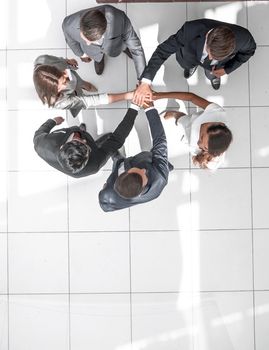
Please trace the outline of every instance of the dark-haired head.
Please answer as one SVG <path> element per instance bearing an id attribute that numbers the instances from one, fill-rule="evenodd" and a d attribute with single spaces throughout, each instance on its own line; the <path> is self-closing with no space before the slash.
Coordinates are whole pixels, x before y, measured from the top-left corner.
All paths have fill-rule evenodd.
<path id="1" fill-rule="evenodd" d="M 202 150 L 202 152 L 197 155 L 193 157 L 194 164 L 198 165 L 202 168 L 206 168 L 208 163 L 214 158 L 221 155 L 227 150 L 229 146 L 232 141 L 232 134 L 229 128 L 224 124 L 213 124 L 207 128 L 207 135 L 208 139 L 207 146 L 207 150 Z"/>
<path id="2" fill-rule="evenodd" d="M 229 27 L 225 26 L 220 26 L 215 28 L 208 33 L 206 43 L 207 49 L 212 57 L 212 58 L 220 61 L 224 59 L 233 53 L 234 49 L 235 51 L 236 43 L 235 36 L 233 32 Z"/>
<path id="3" fill-rule="evenodd" d="M 91 9 L 82 16 L 80 22 L 80 30 L 84 37 L 88 40 L 92 42 L 100 39 L 105 32 L 106 31 L 107 23 L 105 16 L 101 11 L 95 9 Z"/>
<path id="4" fill-rule="evenodd" d="M 119 195 L 125 198 L 132 198 L 137 196 L 140 195 L 143 189 L 143 180 L 141 175 L 137 173 L 133 172 L 132 173 L 124 172 L 116 179 L 114 186 L 114 188 Z"/>
<path id="5" fill-rule="evenodd" d="M 59 79 L 63 78 L 64 72 L 60 71 L 60 70 L 53 66 L 45 65 L 39 65 L 34 71 L 33 75 L 33 79 L 36 91 L 43 104 L 47 104 L 49 107 L 53 107 L 61 95 L 58 87 L 59 83 Z"/>
<path id="6" fill-rule="evenodd" d="M 60 148 L 60 150 L 58 156 L 58 161 L 64 170 L 72 174 L 75 174 L 81 171 L 86 165 L 88 161 L 90 154 L 90 150 L 89 146 L 81 142 L 74 140 L 71 141 L 66 143 Z"/>
<path id="7" fill-rule="evenodd" d="M 230 130 L 226 125 L 222 124 L 214 124 L 210 126 L 209 126 L 207 130 L 208 138 L 208 153 L 214 157 L 221 155 L 221 154 L 227 150 L 229 146 L 232 141 L 232 134 Z"/>

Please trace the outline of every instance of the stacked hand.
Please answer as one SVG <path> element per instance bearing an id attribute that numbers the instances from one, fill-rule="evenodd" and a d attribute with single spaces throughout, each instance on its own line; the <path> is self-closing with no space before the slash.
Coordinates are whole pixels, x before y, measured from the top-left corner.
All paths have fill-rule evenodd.
<path id="1" fill-rule="evenodd" d="M 149 84 L 145 83 L 141 83 L 137 88 L 135 91 L 134 96 L 134 103 L 140 106 L 143 106 L 144 102 L 147 101 L 152 101 L 153 96 L 152 91 L 152 90 Z"/>

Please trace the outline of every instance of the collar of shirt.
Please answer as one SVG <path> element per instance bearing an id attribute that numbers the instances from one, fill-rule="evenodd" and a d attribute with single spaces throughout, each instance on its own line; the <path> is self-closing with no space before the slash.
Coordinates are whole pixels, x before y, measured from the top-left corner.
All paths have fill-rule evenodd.
<path id="1" fill-rule="evenodd" d="M 72 140 L 76 133 L 78 133 L 80 136 L 81 138 L 81 135 L 79 131 L 77 131 L 72 133 L 71 133 L 69 137 L 68 138 L 65 143 L 67 143 L 71 141 L 72 141 Z"/>
<path id="2" fill-rule="evenodd" d="M 104 39 L 104 34 L 100 39 L 93 42 L 91 44 L 102 46 Z"/>
<path id="3" fill-rule="evenodd" d="M 202 55 L 200 61 L 202 63 L 203 63 L 205 59 L 208 55 L 208 53 L 206 49 L 207 35 L 204 43 L 204 45 Z M 211 63 L 209 64 L 212 65 L 216 65 L 218 64 L 218 60 L 212 59 Z M 212 29 L 207 33 L 208 35 L 212 30 Z"/>

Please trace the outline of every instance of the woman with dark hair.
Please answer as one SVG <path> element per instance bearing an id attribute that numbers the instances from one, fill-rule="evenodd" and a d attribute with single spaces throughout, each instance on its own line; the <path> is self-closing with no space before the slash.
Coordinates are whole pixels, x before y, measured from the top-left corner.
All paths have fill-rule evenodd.
<path id="1" fill-rule="evenodd" d="M 212 103 L 192 93 L 184 92 L 154 92 L 153 99 L 155 100 L 165 98 L 177 99 L 191 102 L 203 110 L 195 113 L 190 116 L 185 115 L 184 113 L 176 111 L 165 111 L 164 119 L 175 118 L 176 125 L 180 125 L 183 130 L 183 135 L 181 140 L 188 143 L 194 164 L 202 168 L 216 169 L 223 163 L 225 152 L 228 148 L 232 140 L 232 133 L 225 123 L 225 110 L 220 106 L 214 103 Z"/>
<path id="2" fill-rule="evenodd" d="M 59 109 L 70 109 L 71 114 L 76 117 L 80 110 L 103 104 L 107 104 L 123 100 L 132 99 L 133 93 L 105 94 L 89 94 L 97 91 L 96 87 L 90 83 L 82 79 L 77 73 L 78 64 L 75 59 L 66 59 L 59 57 L 48 55 L 41 55 L 34 61 L 34 68 L 33 79 L 36 91 L 43 104 Z"/>

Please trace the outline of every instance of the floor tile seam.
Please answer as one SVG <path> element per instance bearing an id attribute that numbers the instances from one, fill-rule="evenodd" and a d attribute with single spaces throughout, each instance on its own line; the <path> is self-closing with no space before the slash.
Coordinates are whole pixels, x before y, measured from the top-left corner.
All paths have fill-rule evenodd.
<path id="1" fill-rule="evenodd" d="M 215 290 L 198 290 L 200 289 L 193 290 L 189 290 L 172 290 L 166 291 L 158 290 L 152 291 L 154 290 L 148 290 L 134 291 L 131 293 L 132 295 L 149 294 L 186 294 L 186 293 L 190 294 L 195 293 L 193 294 L 214 293 L 227 293 L 225 294 L 232 293 L 269 293 L 269 289 L 254 289 L 256 290 L 248 289 L 237 289 Z M 118 291 L 116 292 L 110 291 L 106 292 L 70 292 L 72 293 L 64 292 L 30 292 L 8 293 L 10 294 L 4 293 L 0 293 L 0 296 L 65 296 L 69 296 L 84 295 L 112 295 L 110 296 L 117 295 L 124 295 L 129 296 L 131 292 L 127 291 Z"/>
<path id="2" fill-rule="evenodd" d="M 69 198 L 70 200 L 69 191 L 69 179 L 67 176 L 66 179 L 67 187 L 66 185 L 67 201 L 67 219 L 68 239 L 68 350 L 71 350 L 71 298 L 70 294 L 71 288 L 71 275 L 70 271 L 71 267 L 70 254 L 70 217 L 69 213 L 70 211 Z M 65 18 L 67 15 L 67 9 L 68 3 L 67 5 L 67 0 L 65 0 Z M 67 58 L 67 41 L 65 44 L 65 55 Z M 67 122 L 68 111 L 65 111 L 65 119 Z"/>
<path id="3" fill-rule="evenodd" d="M 128 226 L 129 246 L 129 291 L 130 289 L 129 298 L 129 305 L 130 315 L 129 319 L 130 325 L 130 344 L 134 343 L 133 342 L 133 313 L 132 292 L 132 250 L 131 229 L 131 211 L 129 207 L 128 210 Z M 129 61 L 126 55 L 126 85 L 127 91 L 130 89 L 129 84 L 129 73 L 128 75 L 129 67 Z M 128 5 L 126 2 L 125 6 L 125 10 L 127 17 L 128 15 Z M 128 101 L 126 101 L 126 108 L 128 108 Z"/>
<path id="4" fill-rule="evenodd" d="M 7 293 L 7 344 L 8 350 L 10 349 L 10 306 L 9 308 L 10 302 L 10 278 L 9 259 L 9 210 L 9 200 L 8 191 L 9 185 L 8 178 L 8 174 L 6 174 L 6 188 L 7 186 L 6 195 L 6 206 L 5 210 L 6 214 L 6 252 L 7 254 L 6 259 L 7 267 L 6 265 L 7 281 L 6 289 Z"/>
<path id="5" fill-rule="evenodd" d="M 69 213 L 70 209 L 69 202 L 69 180 L 67 176 L 66 178 L 67 184 L 66 188 L 67 198 L 67 225 L 68 233 L 67 231 L 68 246 L 67 250 L 69 251 L 67 252 L 68 258 L 68 332 L 69 346 L 69 350 L 71 349 L 71 304 L 70 300 L 71 282 L 71 276 L 70 269 L 71 271 L 70 250 L 70 220 Z M 66 0 L 65 0 L 66 2 L 68 1 Z"/>
<path id="6" fill-rule="evenodd" d="M 56 174 L 60 175 L 58 174 L 60 173 L 55 170 L 48 170 L 28 169 L 22 169 L 18 170 L 0 170 L 0 173 L 6 173 L 10 174 L 15 173 L 39 173 L 39 174 L 43 173 Z M 267 166 L 245 166 L 223 167 L 218 169 L 218 173 L 228 170 L 241 170 L 262 169 L 269 169 L 269 165 Z M 187 171 L 189 170 L 203 173 L 206 172 L 202 169 L 194 167 L 180 167 L 182 168 L 176 167 L 175 166 L 174 171 Z M 100 173 L 105 172 L 103 173 L 111 172 L 111 169 L 102 169 L 101 168 Z M 87 177 L 87 179 L 91 179 L 91 177 Z"/>
<path id="7" fill-rule="evenodd" d="M 2 108 L 4 109 L 0 109 L 0 111 L 11 112 L 49 112 L 49 109 L 43 108 Z M 115 106 L 113 107 L 108 105 L 108 107 L 104 107 L 104 106 L 101 107 L 99 106 L 87 108 L 87 111 L 100 110 L 105 111 L 109 111 L 126 110 L 126 107 L 119 107 Z M 268 108 L 269 106 L 269 105 L 254 105 L 248 104 L 250 105 L 230 105 L 228 106 L 224 105 L 223 107 L 227 109 L 232 108 L 230 109 L 243 108 L 247 109 L 252 108 Z M 174 106 L 169 106 L 166 108 L 170 109 L 175 108 Z M 51 109 L 51 111 L 55 111 L 56 112 L 60 110 L 58 109 Z M 124 103 L 123 101 L 120 103 Z M 35 96 L 32 97 L 35 98 Z"/>
<path id="8" fill-rule="evenodd" d="M 11 235 L 18 235 L 31 234 L 29 235 L 38 234 L 59 234 L 66 235 L 69 233 L 66 231 L 40 231 L 34 230 L 36 231 L 20 231 L 0 232 L 0 235 L 10 234 Z M 231 231 L 231 232 L 238 231 L 251 231 L 252 227 L 246 228 L 235 228 L 201 228 L 199 229 L 191 228 L 187 231 L 194 232 L 215 232 L 222 231 L 220 232 Z M 77 234 L 99 234 L 106 233 L 110 234 L 117 233 L 129 233 L 128 228 L 124 230 L 117 230 L 113 231 L 109 230 L 92 230 L 94 231 L 86 230 L 81 231 L 77 230 L 71 230 L 68 232 L 74 236 Z M 163 233 L 172 232 L 176 233 L 178 232 L 185 231 L 185 229 L 148 229 L 131 229 L 130 233 Z M 269 227 L 254 227 L 253 226 L 253 231 L 265 231 L 269 230 Z"/>
<path id="9" fill-rule="evenodd" d="M 254 213 L 253 208 L 254 210 L 253 203 L 253 177 L 252 168 L 253 164 L 252 153 L 252 136 L 251 103 L 251 92 L 250 69 L 250 64 L 248 60 L 247 64 L 248 74 L 248 89 L 249 111 L 249 141 L 250 163 L 251 168 L 250 171 L 250 190 L 251 220 L 251 224 L 252 228 L 251 233 L 251 241 L 252 239 L 251 245 L 252 271 L 252 290 L 253 288 L 252 296 L 253 318 L 252 317 L 253 325 L 253 342 L 254 350 L 256 350 L 256 324 L 255 315 L 256 311 L 255 300 L 255 277 L 254 244 Z M 246 3 L 246 16 L 247 28 L 249 28 L 249 19 L 248 14 L 249 16 L 248 7 Z"/>
<path id="10" fill-rule="evenodd" d="M 24 51 L 47 51 L 47 50 L 51 51 L 66 50 L 66 54 L 69 51 L 71 51 L 71 49 L 65 46 L 61 47 L 48 47 L 26 48 L 12 48 L 0 49 L 0 52 L 6 52 L 4 51 L 10 52 L 14 52 L 19 51 L 23 52 Z M 256 47 L 259 48 L 269 48 L 269 44 L 256 44 Z M 144 45 L 143 48 L 146 49 L 155 49 L 156 47 L 157 46 L 152 46 Z M 117 55 L 116 57 L 118 57 Z"/>

